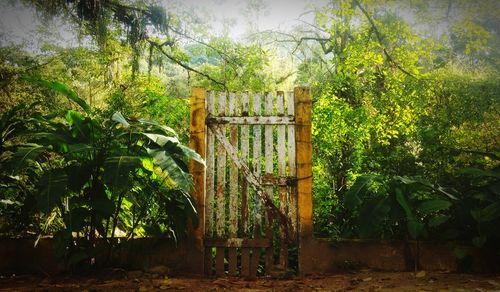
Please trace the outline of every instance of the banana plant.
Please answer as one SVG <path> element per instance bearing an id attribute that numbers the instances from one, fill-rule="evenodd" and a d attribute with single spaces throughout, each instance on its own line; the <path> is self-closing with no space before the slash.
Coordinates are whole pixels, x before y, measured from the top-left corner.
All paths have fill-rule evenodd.
<path id="1" fill-rule="evenodd" d="M 37 151 L 25 151 L 29 149 L 33 150 L 29 144 L 24 143 L 22 137 L 29 129 L 33 127 L 33 121 L 32 116 L 36 115 L 37 107 L 40 103 L 36 102 L 31 104 L 21 103 L 7 110 L 0 115 L 0 233 L 16 230 L 18 232 L 22 233 L 28 229 L 30 224 L 30 218 L 32 214 L 27 206 L 29 205 L 30 193 L 32 186 L 32 180 L 27 179 L 27 174 L 36 175 L 36 169 L 21 167 L 19 154 L 28 158 Z"/>
<path id="2" fill-rule="evenodd" d="M 189 192 L 192 187 L 192 180 L 187 170 L 188 160 L 194 160 L 203 164 L 202 158 L 194 151 L 180 143 L 175 132 L 170 128 L 152 121 L 134 118 L 127 118 L 118 112 L 107 118 L 95 114 L 87 104 L 73 91 L 62 83 L 27 77 L 27 81 L 53 90 L 65 96 L 81 110 L 68 110 L 65 117 L 38 117 L 39 122 L 44 125 L 44 130 L 31 133 L 28 140 L 31 146 L 16 154 L 24 160 L 28 159 L 35 160 L 41 157 L 50 158 L 43 165 L 43 170 L 38 182 L 37 208 L 51 222 L 55 222 L 53 214 L 57 215 L 63 227 L 55 233 L 56 253 L 59 257 L 64 258 L 69 266 L 84 262 L 90 263 L 89 259 L 99 257 L 107 251 L 109 258 L 117 233 L 131 238 L 135 233 L 146 235 L 150 229 L 177 238 L 185 229 L 184 223 L 190 216 L 193 222 L 197 222 L 196 211 Z M 133 201 L 141 203 L 139 208 L 129 208 Z M 27 157 L 26 152 L 33 153 Z"/>
<path id="3" fill-rule="evenodd" d="M 403 177 L 399 176 L 387 177 L 380 175 L 365 175 L 359 177 L 347 192 L 344 198 L 344 205 L 354 216 L 356 232 L 360 237 L 386 236 L 392 238 L 407 235 L 412 239 L 420 239 L 427 236 L 429 228 L 433 228 L 446 222 L 450 217 L 447 213 L 453 201 L 457 200 L 453 190 L 443 188 L 418 177 Z"/>

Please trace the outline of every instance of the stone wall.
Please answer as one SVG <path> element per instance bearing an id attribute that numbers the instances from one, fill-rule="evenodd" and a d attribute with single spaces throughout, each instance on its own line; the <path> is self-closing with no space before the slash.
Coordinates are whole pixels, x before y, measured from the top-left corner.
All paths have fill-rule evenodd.
<path id="1" fill-rule="evenodd" d="M 353 240 L 337 242 L 332 242 L 325 239 L 315 239 L 311 245 L 310 250 L 307 255 L 311 257 L 314 273 L 332 273 L 367 268 L 384 271 L 414 271 L 416 264 L 418 269 L 429 271 L 452 271 L 487 272 L 500 271 L 500 255 L 483 250 L 470 249 L 471 256 L 465 261 L 458 261 L 453 252 L 454 243 L 431 242 L 419 242 L 417 254 L 417 242 L 391 241 L 369 241 Z M 113 266 L 131 270 L 141 270 L 146 271 L 155 266 L 167 266 L 171 274 L 190 274 L 195 273 L 197 264 L 191 257 L 192 245 L 185 243 L 176 243 L 167 239 L 140 238 L 120 243 L 113 253 Z M 55 260 L 52 245 L 52 239 L 40 239 L 37 248 L 34 247 L 34 239 L 0 239 L 0 275 L 23 274 L 46 274 L 51 275 L 63 271 L 64 266 Z"/>

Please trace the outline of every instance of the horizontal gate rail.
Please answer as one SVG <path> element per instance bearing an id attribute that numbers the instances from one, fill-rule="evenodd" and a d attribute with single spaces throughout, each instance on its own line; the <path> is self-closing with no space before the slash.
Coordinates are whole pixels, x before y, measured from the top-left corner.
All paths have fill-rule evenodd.
<path id="1" fill-rule="evenodd" d="M 270 240 L 266 238 L 256 238 L 252 239 L 246 238 L 231 238 L 227 239 L 205 239 L 204 244 L 213 247 L 253 247 L 266 248 L 272 246 Z"/>
<path id="2" fill-rule="evenodd" d="M 295 124 L 295 116 L 252 116 L 248 117 L 244 116 L 230 116 L 218 117 L 208 116 L 206 120 L 207 124 L 231 124 L 254 125 L 291 125 Z"/>

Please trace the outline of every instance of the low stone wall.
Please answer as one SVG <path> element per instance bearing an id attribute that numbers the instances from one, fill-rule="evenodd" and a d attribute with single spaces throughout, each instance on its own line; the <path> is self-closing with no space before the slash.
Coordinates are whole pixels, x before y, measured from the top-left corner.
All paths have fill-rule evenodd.
<path id="1" fill-rule="evenodd" d="M 470 249 L 472 256 L 468 258 L 465 264 L 457 259 L 453 253 L 454 247 L 453 243 L 431 242 L 419 242 L 417 250 L 417 242 L 393 241 L 369 241 L 353 240 L 334 242 L 322 238 L 313 240 L 310 253 L 312 260 L 314 273 L 330 273 L 367 268 L 385 271 L 413 271 L 416 264 L 419 269 L 429 271 L 453 271 L 486 272 L 500 271 L 500 255 L 483 250 Z M 183 243 L 177 244 L 171 240 L 165 239 L 140 238 L 120 243 L 113 253 L 113 266 L 131 270 L 141 270 L 146 271 L 155 266 L 165 266 L 170 270 L 170 274 L 188 274 L 194 271 L 191 248 L 189 244 Z M 0 239 L 0 275 L 23 274 L 47 274 L 52 275 L 63 271 L 63 265 L 55 260 L 52 245 L 53 241 L 49 238 L 40 240 L 36 249 L 34 245 L 34 239 Z"/>
<path id="2" fill-rule="evenodd" d="M 315 272 L 320 273 L 336 272 L 344 270 L 353 270 L 364 267 L 386 271 L 403 271 L 414 270 L 417 263 L 419 269 L 428 270 L 442 270 L 457 271 L 457 260 L 453 253 L 453 248 L 450 244 L 420 243 L 419 247 L 418 262 L 417 259 L 417 246 L 416 242 L 391 241 L 363 241 L 353 240 L 336 242 L 332 242 L 326 239 L 316 239 L 314 250 L 314 264 Z"/>
<path id="3" fill-rule="evenodd" d="M 161 265 L 169 268 L 174 273 L 190 273 L 190 268 L 188 248 L 187 244 L 176 245 L 172 240 L 166 239 L 140 238 L 121 243 L 113 250 L 112 265 L 130 270 L 148 270 L 153 267 Z M 45 274 L 52 275 L 64 271 L 64 264 L 56 260 L 53 249 L 53 240 L 50 238 L 41 239 L 34 248 L 34 239 L 25 238 L 21 239 L 0 238 L 0 275 L 23 274 Z"/>

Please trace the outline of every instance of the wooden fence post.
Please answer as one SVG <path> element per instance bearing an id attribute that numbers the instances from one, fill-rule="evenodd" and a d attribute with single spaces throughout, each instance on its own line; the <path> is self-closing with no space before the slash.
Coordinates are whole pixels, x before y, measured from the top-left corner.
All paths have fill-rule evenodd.
<path id="1" fill-rule="evenodd" d="M 191 194 L 199 217 L 197 229 L 190 222 L 189 228 L 192 250 L 189 255 L 189 267 L 194 273 L 204 275 L 204 257 L 203 236 L 204 232 L 205 190 L 205 169 L 203 165 L 194 161 L 189 161 L 189 172 L 193 178 L 194 187 Z M 205 121 L 206 115 L 205 111 L 206 89 L 196 87 L 192 89 L 192 94 L 190 100 L 191 111 L 190 122 L 190 135 L 189 146 L 198 153 L 205 159 Z"/>
<path id="2" fill-rule="evenodd" d="M 299 271 L 300 275 L 312 274 L 313 270 L 312 252 L 311 247 L 313 239 L 312 204 L 312 155 L 311 132 L 311 119 L 312 103 L 309 88 L 303 87 L 298 87 L 294 89 L 294 99 L 296 119 L 296 129 L 295 133 L 296 141 L 297 188 L 297 196 L 299 227 L 299 254 Z"/>

